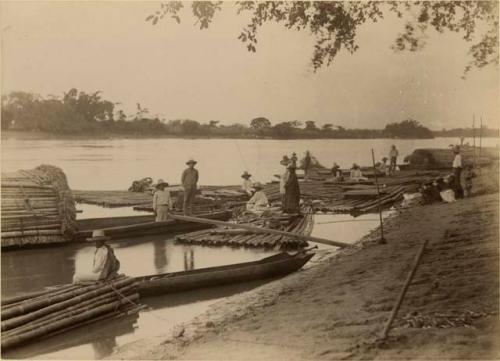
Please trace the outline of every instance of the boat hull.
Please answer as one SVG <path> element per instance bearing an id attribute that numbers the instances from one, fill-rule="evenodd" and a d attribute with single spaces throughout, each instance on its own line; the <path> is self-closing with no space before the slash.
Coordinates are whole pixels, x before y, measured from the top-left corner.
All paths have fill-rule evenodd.
<path id="1" fill-rule="evenodd" d="M 135 236 L 139 236 L 156 234 L 170 232 L 174 232 L 189 231 L 199 229 L 208 228 L 209 226 L 198 223 L 174 220 L 169 220 L 162 222 L 154 222 L 153 216 L 134 216 L 137 218 L 131 217 L 115 217 L 104 219 L 81 220 L 85 228 L 78 231 L 75 237 L 77 241 L 81 241 L 91 236 L 93 230 L 98 229 L 104 230 L 107 236 L 110 236 L 113 240 Z M 204 214 L 197 215 L 200 217 L 210 219 L 225 221 L 229 220 L 231 216 L 231 212 L 227 211 L 220 211 Z"/>
<path id="2" fill-rule="evenodd" d="M 138 290 L 141 296 L 156 296 L 164 294 L 186 291 L 201 288 L 258 280 L 286 275 L 298 270 L 313 257 L 314 253 L 306 252 L 300 252 L 294 255 L 286 253 L 282 253 L 257 261 L 217 267 L 212 267 L 189 271 L 171 273 L 163 275 L 139 277 L 135 278 L 139 283 Z"/>

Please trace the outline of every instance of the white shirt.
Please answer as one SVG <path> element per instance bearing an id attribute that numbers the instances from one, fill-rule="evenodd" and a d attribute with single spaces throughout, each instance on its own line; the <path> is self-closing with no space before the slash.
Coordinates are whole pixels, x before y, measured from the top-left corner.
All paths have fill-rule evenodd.
<path id="1" fill-rule="evenodd" d="M 170 194 L 171 193 L 167 190 L 158 190 L 154 193 L 153 198 L 153 208 L 156 212 L 158 206 L 168 206 L 170 210 L 171 208 L 172 210 L 173 203 Z"/>
<path id="2" fill-rule="evenodd" d="M 456 154 L 453 163 L 453 168 L 462 168 L 462 158 L 460 154 Z"/>
<path id="3" fill-rule="evenodd" d="M 285 193 L 285 185 L 288 179 L 289 173 L 288 169 L 286 169 L 280 176 L 280 182 L 279 191 L 281 195 L 284 195 Z"/>
<path id="4" fill-rule="evenodd" d="M 267 207 L 269 204 L 267 197 L 264 192 L 262 190 L 258 191 L 257 191 L 247 203 L 247 209 L 249 209 Z"/>
<path id="5" fill-rule="evenodd" d="M 96 274 L 98 280 L 102 279 L 108 275 L 103 274 L 107 271 L 105 268 L 106 263 L 108 256 L 108 249 L 106 246 L 102 246 L 98 248 L 97 248 L 94 255 L 93 268 L 93 273 Z"/>
<path id="6" fill-rule="evenodd" d="M 250 179 L 245 179 L 243 182 L 242 186 L 242 190 L 243 190 L 249 194 L 255 190 L 252 187 L 252 183 Z"/>

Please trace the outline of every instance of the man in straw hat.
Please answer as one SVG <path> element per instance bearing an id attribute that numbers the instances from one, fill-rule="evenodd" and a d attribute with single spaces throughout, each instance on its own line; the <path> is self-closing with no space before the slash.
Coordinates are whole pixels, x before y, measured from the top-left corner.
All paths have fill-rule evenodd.
<path id="1" fill-rule="evenodd" d="M 181 182 L 184 190 L 184 194 L 183 211 L 184 215 L 192 215 L 192 204 L 194 200 L 197 189 L 197 184 L 199 177 L 198 171 L 194 167 L 197 163 L 195 160 L 191 159 L 186 162 L 189 167 L 182 172 Z"/>
<path id="2" fill-rule="evenodd" d="M 173 204 L 170 193 L 166 188 L 169 184 L 162 179 L 159 179 L 156 185 L 156 190 L 153 196 L 153 209 L 155 213 L 156 217 L 155 221 L 158 222 L 166 221 L 168 218 L 168 212 L 173 209 Z"/>
<path id="3" fill-rule="evenodd" d="M 246 206 L 247 210 L 253 212 L 257 213 L 265 211 L 269 206 L 269 202 L 268 199 L 263 190 L 263 185 L 258 182 L 253 185 L 253 187 L 256 191 L 252 198 L 247 202 Z"/>
<path id="4" fill-rule="evenodd" d="M 282 161 L 281 159 L 280 164 L 284 166 L 284 169 L 280 175 L 279 193 L 280 193 L 281 198 L 282 202 L 285 194 L 285 183 L 286 183 L 289 172 L 287 167 L 290 162 L 290 160 L 287 155 L 284 155 Z"/>
<path id="5" fill-rule="evenodd" d="M 242 186 L 242 191 L 246 193 L 248 196 L 252 196 L 254 194 L 255 190 L 252 185 L 252 181 L 250 180 L 251 176 L 246 170 L 242 175 L 241 177 L 244 179 Z"/>
<path id="6" fill-rule="evenodd" d="M 92 237 L 85 239 L 89 242 L 95 242 L 95 246 L 96 248 L 94 254 L 92 272 L 89 274 L 75 275 L 73 282 L 96 281 L 109 279 L 115 277 L 120 267 L 120 262 L 116 257 L 112 248 L 105 243 L 111 238 L 106 236 L 104 230 L 93 230 Z"/>

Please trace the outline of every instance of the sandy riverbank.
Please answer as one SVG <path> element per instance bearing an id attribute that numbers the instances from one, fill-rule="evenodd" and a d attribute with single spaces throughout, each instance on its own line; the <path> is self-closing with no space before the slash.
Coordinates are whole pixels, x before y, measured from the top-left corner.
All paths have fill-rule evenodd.
<path id="1" fill-rule="evenodd" d="M 206 313 L 179 328 L 181 336 L 164 335 L 130 344 L 122 348 L 110 358 L 123 359 L 339 359 L 381 358 L 490 359 L 500 357 L 498 318 L 499 286 L 498 239 L 498 193 L 481 195 L 449 204 L 437 204 L 405 210 L 386 224 L 387 245 L 377 245 L 378 231 L 361 240 L 359 250 L 341 252 L 332 258 L 325 254 L 322 261 L 316 260 L 316 266 L 242 294 L 237 295 L 215 305 Z M 419 246 L 427 238 L 429 244 L 397 318 L 389 340 L 383 344 L 374 342 L 381 331 L 406 277 Z"/>

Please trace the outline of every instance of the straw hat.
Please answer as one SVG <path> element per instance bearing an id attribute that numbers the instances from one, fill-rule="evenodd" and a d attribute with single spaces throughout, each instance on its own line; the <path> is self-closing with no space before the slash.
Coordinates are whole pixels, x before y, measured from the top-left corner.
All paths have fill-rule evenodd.
<path id="1" fill-rule="evenodd" d="M 169 183 L 164 181 L 163 179 L 158 179 L 158 181 L 156 185 L 154 186 L 157 188 L 161 185 L 163 185 L 168 186 L 169 184 Z"/>
<path id="2" fill-rule="evenodd" d="M 284 155 L 281 161 L 280 162 L 281 165 L 285 165 L 285 166 L 289 164 L 290 158 L 289 160 L 288 156 Z"/>
<path id="3" fill-rule="evenodd" d="M 253 188 L 257 190 L 259 190 L 263 189 L 263 185 L 259 182 L 257 182 L 253 184 Z"/>
<path id="4" fill-rule="evenodd" d="M 198 162 L 193 159 L 189 159 L 186 163 L 187 165 L 192 164 L 194 165 L 197 164 L 197 163 Z"/>
<path id="5" fill-rule="evenodd" d="M 91 237 L 86 239 L 86 240 L 90 242 L 97 241 L 106 241 L 111 239 L 110 237 L 106 236 L 104 230 L 94 230 Z"/>
<path id="6" fill-rule="evenodd" d="M 250 175 L 246 170 L 241 176 L 243 178 L 248 179 L 251 177 L 251 173 Z"/>

